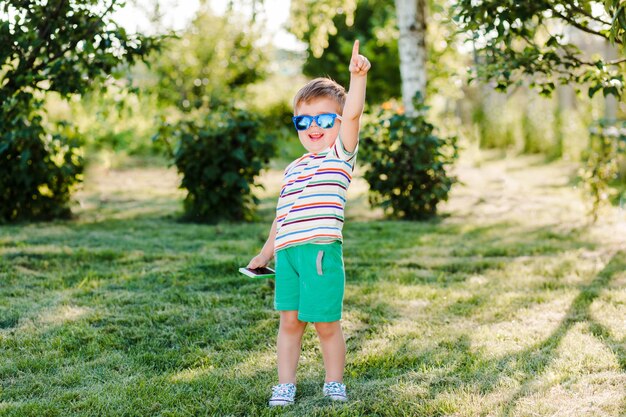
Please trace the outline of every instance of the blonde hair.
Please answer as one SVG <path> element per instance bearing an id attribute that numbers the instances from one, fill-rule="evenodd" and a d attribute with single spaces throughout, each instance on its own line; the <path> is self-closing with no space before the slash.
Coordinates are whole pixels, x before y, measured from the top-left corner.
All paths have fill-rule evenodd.
<path id="1" fill-rule="evenodd" d="M 330 78 L 316 78 L 307 83 L 307 84 L 298 91 L 294 98 L 293 104 L 294 112 L 301 103 L 307 103 L 316 98 L 326 97 L 335 100 L 339 106 L 342 113 L 346 97 L 346 92 L 343 86 L 342 86 Z"/>

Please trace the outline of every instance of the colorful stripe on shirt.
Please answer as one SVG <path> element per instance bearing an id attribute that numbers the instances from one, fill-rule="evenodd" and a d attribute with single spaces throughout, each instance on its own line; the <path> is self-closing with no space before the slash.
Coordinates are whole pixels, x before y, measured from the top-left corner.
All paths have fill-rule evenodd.
<path id="1" fill-rule="evenodd" d="M 346 152 L 339 138 L 331 148 L 316 154 L 306 154 L 292 162 L 285 171 L 281 190 L 277 206 L 277 228 L 275 244 L 275 252 L 290 246 L 312 242 L 329 242 L 337 240 L 341 241 L 347 190 L 352 178 L 352 174 L 356 160 L 357 149 L 351 153 Z"/>

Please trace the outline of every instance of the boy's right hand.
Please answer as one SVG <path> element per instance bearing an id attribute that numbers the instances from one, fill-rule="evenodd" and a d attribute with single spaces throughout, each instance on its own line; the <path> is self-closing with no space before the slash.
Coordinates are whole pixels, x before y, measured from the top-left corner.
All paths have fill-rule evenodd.
<path id="1" fill-rule="evenodd" d="M 261 253 L 253 258 L 249 263 L 246 268 L 253 269 L 254 269 L 262 267 L 266 267 L 271 259 L 271 258 L 266 256 Z"/>

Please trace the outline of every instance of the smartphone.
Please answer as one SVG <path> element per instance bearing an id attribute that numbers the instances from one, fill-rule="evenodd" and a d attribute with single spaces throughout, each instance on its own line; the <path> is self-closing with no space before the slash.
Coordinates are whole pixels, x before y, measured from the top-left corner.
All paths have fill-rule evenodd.
<path id="1" fill-rule="evenodd" d="M 242 267 L 243 268 L 239 268 L 239 272 L 252 278 L 273 278 L 275 275 L 275 271 L 270 268 L 264 267 L 256 268 L 254 269 Z"/>

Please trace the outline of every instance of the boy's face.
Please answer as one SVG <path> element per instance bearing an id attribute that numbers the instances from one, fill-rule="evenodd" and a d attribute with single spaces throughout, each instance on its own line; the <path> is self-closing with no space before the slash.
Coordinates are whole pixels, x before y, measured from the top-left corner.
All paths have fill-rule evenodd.
<path id="1" fill-rule="evenodd" d="M 314 120 L 307 130 L 298 131 L 298 135 L 301 142 L 308 152 L 317 153 L 333 145 L 338 135 L 341 122 L 339 119 L 335 119 L 334 125 L 331 128 L 325 129 L 320 128 Z M 306 102 L 299 103 L 296 109 L 295 116 L 306 115 L 314 116 L 326 113 L 331 113 L 340 114 L 339 104 L 333 99 L 326 97 L 319 97 Z"/>

